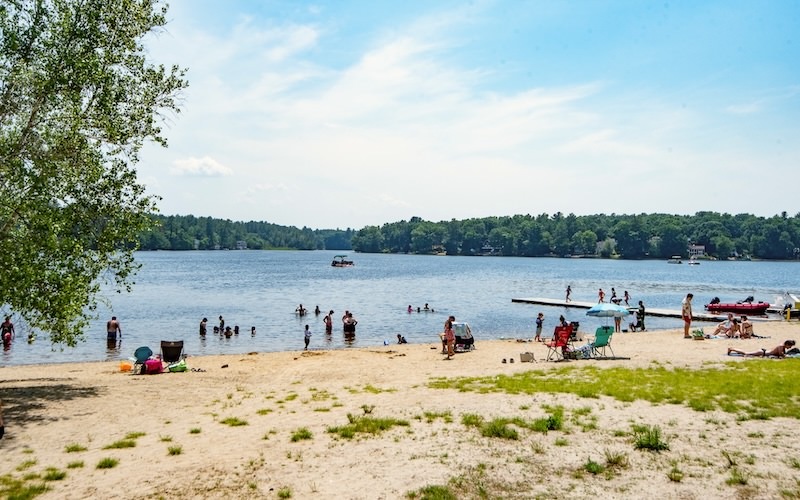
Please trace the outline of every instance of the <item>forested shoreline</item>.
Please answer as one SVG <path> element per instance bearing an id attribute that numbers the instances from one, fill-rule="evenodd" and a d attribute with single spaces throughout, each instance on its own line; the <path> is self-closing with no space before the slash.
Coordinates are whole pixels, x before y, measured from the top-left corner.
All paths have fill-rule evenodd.
<path id="1" fill-rule="evenodd" d="M 390 253 L 521 256 L 580 256 L 615 257 L 630 259 L 665 258 L 676 255 L 688 258 L 690 246 L 703 248 L 703 258 L 748 258 L 770 260 L 800 260 L 800 213 L 788 217 L 787 212 L 767 218 L 748 214 L 731 215 L 712 212 L 699 212 L 693 215 L 649 214 L 627 215 L 565 215 L 559 212 L 554 214 L 504 216 L 433 222 L 414 217 L 408 220 L 355 229 L 316 229 L 282 226 L 265 222 L 237 222 L 209 217 L 153 215 L 158 227 L 140 234 L 141 250 L 248 249 L 352 250 L 367 253 Z"/>

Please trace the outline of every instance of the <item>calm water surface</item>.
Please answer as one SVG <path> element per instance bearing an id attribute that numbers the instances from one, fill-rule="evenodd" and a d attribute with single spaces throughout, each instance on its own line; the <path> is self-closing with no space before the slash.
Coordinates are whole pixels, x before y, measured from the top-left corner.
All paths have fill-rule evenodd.
<path id="1" fill-rule="evenodd" d="M 701 266 L 671 265 L 663 261 L 623 261 L 615 260 L 350 254 L 356 265 L 347 269 L 330 267 L 334 251 L 207 251 L 199 252 L 139 252 L 136 259 L 143 265 L 132 294 L 109 294 L 113 310 L 100 308 L 100 317 L 85 334 L 86 341 L 73 348 L 52 347 L 47 337 L 40 334 L 33 344 L 25 343 L 26 331 L 20 327 L 17 341 L 0 356 L 0 365 L 127 359 L 139 345 L 147 345 L 157 352 L 160 340 L 185 340 L 185 351 L 191 355 L 218 354 L 303 349 L 303 325 L 309 324 L 313 333 L 311 348 L 345 348 L 394 343 L 399 332 L 411 343 L 435 342 L 448 313 L 470 323 L 479 348 L 480 340 L 508 337 L 532 337 L 534 316 L 540 311 L 545 314 L 545 331 L 551 330 L 560 314 L 581 323 L 581 330 L 592 331 L 606 320 L 585 316 L 585 310 L 511 303 L 512 298 L 540 297 L 563 298 L 566 285 L 572 285 L 574 301 L 595 301 L 600 286 L 609 294 L 612 286 L 620 296 L 628 289 L 634 303 L 642 299 L 647 307 L 676 309 L 687 292 L 695 293 L 696 310 L 716 295 L 724 301 L 740 300 L 749 295 L 774 303 L 787 291 L 800 292 L 796 263 L 754 262 L 702 262 Z M 121 320 L 123 340 L 112 348 L 106 344 L 105 322 L 113 313 Z M 341 317 L 345 310 L 352 311 L 358 321 L 356 341 L 347 343 L 341 333 Z M 212 328 L 221 314 L 229 326 L 240 326 L 241 334 L 228 339 L 212 335 Z M 647 318 L 648 330 L 680 327 L 680 319 Z M 326 336 L 322 322 L 325 310 L 335 310 L 334 334 Z M 300 302 L 312 312 L 317 304 L 324 313 L 300 318 L 293 312 Z M 427 302 L 436 312 L 407 314 L 407 306 L 421 307 Z M 203 339 L 197 333 L 201 318 L 209 318 L 208 336 Z M 256 336 L 250 336 L 250 326 L 256 326 Z"/>

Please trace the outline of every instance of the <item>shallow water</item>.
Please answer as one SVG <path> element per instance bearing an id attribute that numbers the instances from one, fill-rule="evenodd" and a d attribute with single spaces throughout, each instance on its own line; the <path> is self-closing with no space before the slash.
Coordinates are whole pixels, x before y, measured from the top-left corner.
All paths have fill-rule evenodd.
<path id="1" fill-rule="evenodd" d="M 399 332 L 411 343 L 435 342 L 448 313 L 470 323 L 476 341 L 509 337 L 532 337 L 534 318 L 539 311 L 545 313 L 545 331 L 552 331 L 559 314 L 580 322 L 582 331 L 592 331 L 607 320 L 587 317 L 584 310 L 511 303 L 511 298 L 538 297 L 563 298 L 566 286 L 571 284 L 575 301 L 595 301 L 600 286 L 609 294 L 614 286 L 619 296 L 628 289 L 633 304 L 642 299 L 647 307 L 677 309 L 686 293 L 693 292 L 697 311 L 714 296 L 730 302 L 752 295 L 758 300 L 774 302 L 786 291 L 798 292 L 797 262 L 705 262 L 698 266 L 674 265 L 661 261 L 625 261 L 619 260 L 350 254 L 354 267 L 336 268 L 330 266 L 334 251 L 200 251 L 196 252 L 139 252 L 136 259 L 143 265 L 132 294 L 109 294 L 114 312 L 100 308 L 99 317 L 76 348 L 52 347 L 47 337 L 40 334 L 33 344 L 24 342 L 27 332 L 19 328 L 17 341 L 0 355 L 0 365 L 127 359 L 139 345 L 147 345 L 157 352 L 160 340 L 184 340 L 189 355 L 221 354 L 302 349 L 304 324 L 312 329 L 311 348 L 346 348 L 394 343 Z M 105 322 L 113 313 L 121 320 L 123 340 L 112 347 L 106 344 Z M 355 339 L 348 342 L 341 333 L 341 316 L 346 309 L 352 311 L 359 322 Z M 241 334 L 228 339 L 211 333 L 221 314 L 229 326 L 239 325 Z M 680 327 L 680 319 L 647 317 L 648 330 Z M 334 333 L 326 337 L 322 321 L 325 311 L 334 309 Z M 300 302 L 311 311 L 318 304 L 323 314 L 298 317 L 294 312 Z M 436 312 L 406 313 L 407 306 L 421 307 L 427 302 Z M 201 339 L 197 332 L 201 318 L 209 318 L 208 335 Z M 250 336 L 250 326 L 256 326 L 256 336 Z"/>

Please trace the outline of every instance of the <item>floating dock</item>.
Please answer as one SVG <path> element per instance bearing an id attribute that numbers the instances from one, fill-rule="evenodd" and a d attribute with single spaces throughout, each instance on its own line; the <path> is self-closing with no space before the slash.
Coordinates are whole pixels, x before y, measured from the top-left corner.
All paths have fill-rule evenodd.
<path id="1" fill-rule="evenodd" d="M 511 298 L 512 303 L 520 303 L 559 307 L 585 309 L 589 309 L 597 304 L 593 302 L 570 301 L 568 302 L 562 299 L 538 298 Z M 646 316 L 677 318 L 682 318 L 681 310 L 675 310 L 655 308 L 646 308 Z M 693 320 L 699 321 L 718 322 L 725 320 L 727 317 L 727 313 L 721 314 L 717 314 L 702 312 L 700 313 L 693 311 Z M 769 321 L 778 320 L 778 318 L 768 318 L 747 316 L 754 321 Z M 632 305 L 626 306 L 619 304 L 633 312 L 639 308 Z"/>

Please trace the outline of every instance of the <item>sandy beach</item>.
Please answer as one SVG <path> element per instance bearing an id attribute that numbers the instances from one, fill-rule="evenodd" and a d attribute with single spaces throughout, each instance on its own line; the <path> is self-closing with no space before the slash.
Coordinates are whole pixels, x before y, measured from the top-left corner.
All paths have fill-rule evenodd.
<path id="1" fill-rule="evenodd" d="M 3 402 L 6 434 L 0 441 L 0 476 L 39 484 L 49 470 L 67 472 L 63 479 L 46 481 L 49 490 L 36 498 L 287 498 L 396 499 L 430 485 L 446 485 L 453 479 L 467 482 L 474 491 L 490 491 L 490 498 L 775 498 L 800 496 L 800 421 L 788 418 L 737 421 L 736 416 L 719 410 L 700 413 L 682 404 L 662 404 L 546 393 L 523 394 L 465 392 L 428 386 L 437 378 L 481 377 L 584 366 L 646 368 L 655 364 L 701 370 L 728 362 L 762 362 L 726 356 L 728 345 L 746 349 L 771 348 L 787 339 L 800 339 L 800 322 L 757 323 L 756 332 L 770 339 L 684 341 L 681 330 L 616 334 L 611 343 L 619 359 L 545 362 L 547 348 L 543 344 L 513 340 L 477 341 L 477 349 L 445 361 L 435 332 L 429 344 L 409 344 L 336 351 L 315 350 L 315 337 L 308 351 L 201 357 L 188 356 L 189 372 L 139 376 L 121 372 L 117 362 L 0 367 L 0 398 Z M 485 437 L 462 421 L 464 415 L 536 419 L 557 405 L 564 408 L 564 429 L 545 433 L 519 428 L 519 440 Z M 376 435 L 360 433 L 349 439 L 329 430 L 349 423 L 349 417 L 393 418 L 403 422 Z M 660 426 L 670 449 L 657 453 L 634 449 L 629 431 L 634 424 Z M 623 457 L 625 464 L 612 473 L 586 474 L 586 461 L 606 462 L 609 456 Z M 748 477 L 746 484 L 731 484 L 731 460 Z M 533 352 L 538 363 L 520 363 L 520 352 Z M 116 459 L 114 468 L 97 468 L 102 459 Z M 136 446 L 109 448 L 125 438 Z M 667 477 L 673 467 L 681 471 L 680 481 Z M 769 361 L 800 364 L 798 359 Z M 560 384 L 555 376 L 547 384 Z"/>

